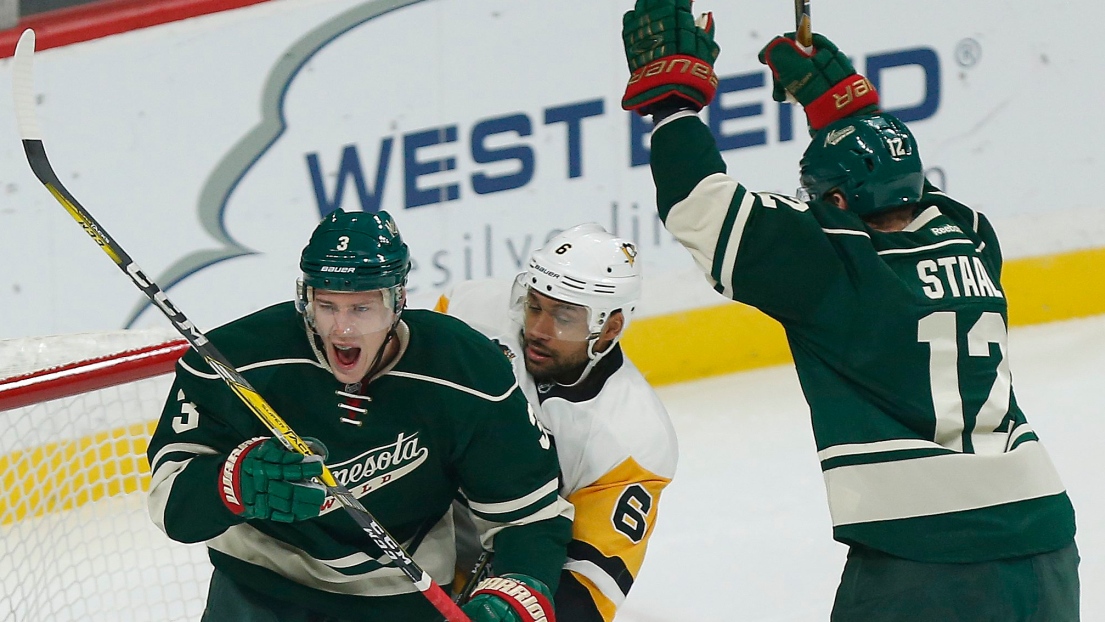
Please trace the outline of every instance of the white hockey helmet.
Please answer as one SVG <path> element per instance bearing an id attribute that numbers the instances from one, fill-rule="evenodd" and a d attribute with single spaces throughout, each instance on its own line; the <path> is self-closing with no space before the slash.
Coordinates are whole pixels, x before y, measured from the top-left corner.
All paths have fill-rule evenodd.
<path id="1" fill-rule="evenodd" d="M 511 299 L 513 309 L 519 312 L 529 289 L 557 300 L 588 308 L 589 340 L 597 338 L 613 312 L 620 310 L 624 316 L 623 333 L 633 314 L 641 294 L 642 274 L 636 246 L 632 243 L 609 233 L 596 223 L 584 223 L 563 231 L 531 254 L 526 271 L 517 276 Z"/>

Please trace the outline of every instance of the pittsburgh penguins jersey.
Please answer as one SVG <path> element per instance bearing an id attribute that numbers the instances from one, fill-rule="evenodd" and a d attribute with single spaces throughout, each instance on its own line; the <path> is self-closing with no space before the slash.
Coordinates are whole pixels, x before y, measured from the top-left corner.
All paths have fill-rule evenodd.
<path id="1" fill-rule="evenodd" d="M 495 551 L 502 572 L 521 572 L 556 587 L 570 536 L 571 506 L 558 495 L 558 463 L 550 438 L 531 416 L 509 365 L 493 343 L 458 320 L 428 311 L 406 310 L 399 326 L 400 354 L 389 368 L 361 386 L 339 383 L 308 336 L 303 320 L 290 301 L 264 309 L 210 332 L 210 339 L 297 434 L 320 445 L 329 469 L 435 581 L 448 585 L 453 575 L 455 548 L 451 501 L 462 490 L 480 521 L 481 538 Z M 326 497 L 320 517 L 292 523 L 241 519 L 222 503 L 215 486 L 227 454 L 246 439 L 273 434 L 240 402 L 198 354 L 190 352 L 178 364 L 176 378 L 147 452 L 152 474 L 149 504 L 152 520 L 172 538 L 184 542 L 206 542 L 213 565 L 236 582 L 278 600 L 290 600 L 327 616 L 352 621 L 436 620 L 440 615 L 332 497 Z"/>
<path id="2" fill-rule="evenodd" d="M 510 282 L 489 280 L 463 282 L 438 303 L 437 309 L 459 317 L 494 338 L 513 365 L 516 376 L 536 416 L 553 437 L 561 468 L 560 491 L 576 508 L 571 541 L 555 602 L 558 619 L 585 622 L 612 620 L 640 570 L 657 515 L 660 495 L 674 475 L 677 459 L 677 439 L 664 405 L 618 344 L 595 365 L 584 381 L 574 386 L 535 382 L 525 369 L 519 326 L 507 317 Z"/>
<path id="3" fill-rule="evenodd" d="M 847 544 L 860 544 L 903 558 L 927 562 L 978 562 L 1058 550 L 1072 541 L 1075 529 L 1072 505 L 1047 453 L 1019 407 L 1012 388 L 1007 343 L 1007 299 L 1000 282 L 1002 259 L 995 233 L 985 217 L 927 185 L 915 219 L 903 232 L 885 233 L 871 229 L 859 217 L 823 201 L 803 202 L 777 194 L 752 192 L 729 176 L 708 128 L 692 113 L 680 113 L 659 124 L 652 136 L 652 165 L 659 213 L 668 228 L 690 252 L 717 292 L 760 309 L 783 325 L 811 416 L 836 539 Z"/>

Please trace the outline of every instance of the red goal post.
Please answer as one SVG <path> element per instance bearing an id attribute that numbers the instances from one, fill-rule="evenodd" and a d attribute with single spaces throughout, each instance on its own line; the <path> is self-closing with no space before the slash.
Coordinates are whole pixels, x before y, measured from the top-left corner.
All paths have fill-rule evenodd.
<path id="1" fill-rule="evenodd" d="M 0 594 L 0 620 L 196 620 L 202 612 L 210 570 L 203 545 L 183 545 L 171 541 L 153 525 L 146 510 L 145 494 L 149 485 L 149 466 L 144 453 L 171 383 L 174 364 L 189 346 L 183 339 L 168 339 L 163 332 L 119 331 L 103 334 L 0 340 L 0 386 L 0 480 L 4 493 L 0 498 Z M 134 340 L 151 342 L 134 346 Z"/>
<path id="2" fill-rule="evenodd" d="M 189 346 L 185 340 L 179 339 L 167 342 L 114 353 L 39 370 L 0 380 L 0 411 L 11 410 L 31 404 L 58 399 L 156 376 L 171 372 L 177 360 L 188 350 Z"/>

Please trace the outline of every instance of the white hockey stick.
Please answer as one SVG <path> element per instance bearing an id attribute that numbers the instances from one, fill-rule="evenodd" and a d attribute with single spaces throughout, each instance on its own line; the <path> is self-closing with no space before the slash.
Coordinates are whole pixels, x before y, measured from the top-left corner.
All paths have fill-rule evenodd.
<path id="1" fill-rule="evenodd" d="M 46 155 L 36 117 L 33 90 L 33 61 L 35 38 L 33 30 L 27 29 L 22 33 L 15 51 L 13 73 L 13 89 L 17 121 L 28 163 L 36 176 L 54 197 L 113 261 L 169 319 L 178 331 L 244 403 L 290 451 L 311 455 L 312 451 L 303 439 L 297 435 L 267 402 L 179 309 L 175 307 L 158 285 L 148 278 L 139 267 L 62 185 Z M 448 622 L 472 622 L 463 612 L 349 491 L 346 487 L 337 482 L 328 468 L 323 465 L 322 483 L 343 508 L 368 535 L 374 544 L 386 553 Z"/>

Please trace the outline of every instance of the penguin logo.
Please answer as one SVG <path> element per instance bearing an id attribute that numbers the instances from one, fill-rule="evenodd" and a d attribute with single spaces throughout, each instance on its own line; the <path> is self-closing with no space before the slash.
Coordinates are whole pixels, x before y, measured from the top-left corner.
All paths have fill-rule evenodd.
<path id="1" fill-rule="evenodd" d="M 638 252 L 635 246 L 632 243 L 626 242 L 621 245 L 621 249 L 631 267 L 635 264 L 636 257 Z"/>

